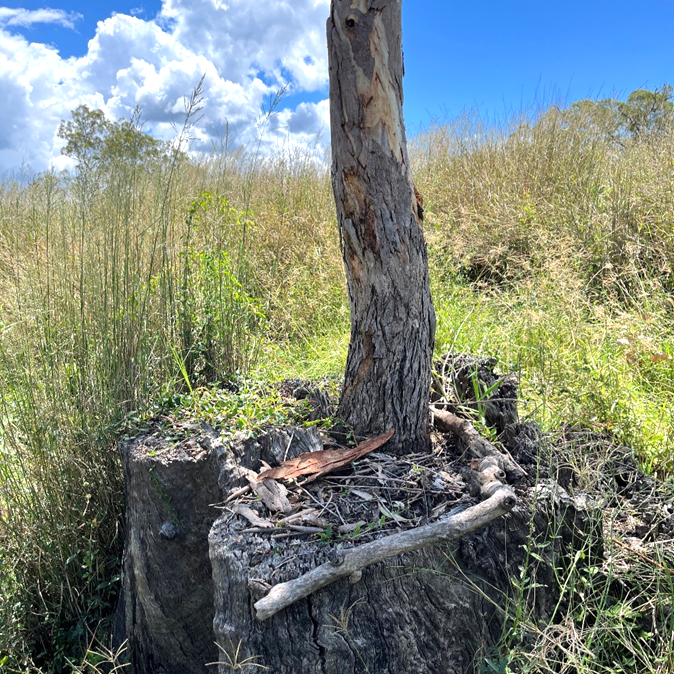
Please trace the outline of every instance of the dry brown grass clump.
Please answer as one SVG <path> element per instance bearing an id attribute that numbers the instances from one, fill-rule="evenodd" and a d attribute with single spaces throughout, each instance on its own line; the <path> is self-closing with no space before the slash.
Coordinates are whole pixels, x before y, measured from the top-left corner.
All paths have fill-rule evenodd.
<path id="1" fill-rule="evenodd" d="M 674 192 L 672 188 L 674 160 L 674 128 L 642 140 L 632 139 L 618 144 L 584 117 L 553 108 L 537 118 L 514 120 L 504 128 L 484 127 L 479 120 L 466 117 L 454 125 L 434 128 L 414 139 L 415 175 L 430 210 L 430 235 L 433 245 L 470 279 L 498 283 L 517 281 L 539 269 L 553 273 L 559 268 L 581 279 L 587 292 L 636 304 L 645 292 L 674 290 L 672 262 L 674 255 Z"/>

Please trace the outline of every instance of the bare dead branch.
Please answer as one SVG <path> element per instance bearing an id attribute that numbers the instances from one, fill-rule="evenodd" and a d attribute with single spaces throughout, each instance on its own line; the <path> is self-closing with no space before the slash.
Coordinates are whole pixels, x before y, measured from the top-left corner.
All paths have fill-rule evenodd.
<path id="1" fill-rule="evenodd" d="M 463 448 L 475 457 L 481 459 L 493 457 L 497 460 L 500 466 L 507 474 L 509 481 L 517 481 L 527 474 L 507 452 L 501 452 L 492 444 L 480 435 L 471 422 L 445 410 L 441 410 L 431 405 L 431 411 L 434 417 L 435 425 L 440 431 L 452 433 L 458 437 Z"/>
<path id="2" fill-rule="evenodd" d="M 460 538 L 486 525 L 512 510 L 517 500 L 513 491 L 508 486 L 501 486 L 487 500 L 438 522 L 388 536 L 346 551 L 339 551 L 335 559 L 320 566 L 296 579 L 274 586 L 269 594 L 255 603 L 258 620 L 263 621 L 292 604 L 341 578 L 350 577 L 353 582 L 357 582 L 362 574 L 362 570 L 371 565 L 399 555 L 443 542 Z"/>

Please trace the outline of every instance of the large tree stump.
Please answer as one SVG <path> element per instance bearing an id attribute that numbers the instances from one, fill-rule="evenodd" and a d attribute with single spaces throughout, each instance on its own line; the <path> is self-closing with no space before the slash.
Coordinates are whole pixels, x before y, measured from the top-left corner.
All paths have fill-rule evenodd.
<path id="1" fill-rule="evenodd" d="M 340 580 L 260 623 L 253 604 L 273 585 L 305 573 L 331 558 L 332 546 L 295 539 L 271 539 L 268 534 L 242 532 L 247 526 L 222 516 L 210 533 L 210 551 L 215 589 L 215 633 L 220 649 L 220 674 L 229 674 L 245 662 L 251 666 L 237 671 L 260 671 L 251 665 L 263 665 L 276 674 L 408 674 L 469 674 L 480 672 L 484 655 L 502 637 L 508 601 L 513 597 L 512 578 L 519 578 L 527 557 L 527 542 L 549 543 L 536 548 L 543 558 L 529 571 L 538 588 L 525 596 L 543 622 L 550 619 L 560 596 L 552 561 L 568 558 L 590 538 L 599 536 L 596 518 L 554 486 L 549 490 L 530 490 L 529 499 L 504 518 L 453 544 L 423 549 L 367 568 L 358 583 Z"/>
<path id="2" fill-rule="evenodd" d="M 522 601 L 541 622 L 562 618 L 559 582 L 560 570 L 582 548 L 588 555 L 583 563 L 594 564 L 602 549 L 597 513 L 574 500 L 551 479 L 517 486 L 518 505 L 509 514 L 464 537 L 377 562 L 348 579 L 336 580 L 261 621 L 260 601 L 274 586 L 300 577 L 324 563 L 346 566 L 350 550 L 435 526 L 488 501 L 501 489 L 505 473 L 491 454 L 472 460 L 461 452 L 461 423 L 448 434 L 435 437 L 434 452 L 394 458 L 381 449 L 311 484 L 276 486 L 276 493 L 262 491 L 271 480 L 256 480 L 255 473 L 307 452 L 322 450 L 323 440 L 315 428 L 274 427 L 252 440 L 237 435 L 223 443 L 210 427 L 182 426 L 157 429 L 120 446 L 126 481 L 127 525 L 118 644 L 127 639 L 133 674 L 170 674 L 215 671 L 207 663 L 218 663 L 220 674 L 260 672 L 260 665 L 275 674 L 409 674 L 478 674 L 488 650 L 496 645 L 509 625 L 508 606 Z"/>

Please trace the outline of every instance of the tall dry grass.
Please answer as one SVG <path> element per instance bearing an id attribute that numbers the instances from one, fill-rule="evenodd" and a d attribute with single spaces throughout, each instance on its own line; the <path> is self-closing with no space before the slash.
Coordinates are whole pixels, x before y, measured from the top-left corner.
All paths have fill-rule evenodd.
<path id="1" fill-rule="evenodd" d="M 9 671 L 55 671 L 86 648 L 97 625 L 110 617 L 116 596 L 122 524 L 122 484 L 114 443 L 128 425 L 172 403 L 175 394 L 254 369 L 265 376 L 339 374 L 348 344 L 348 313 L 328 169 L 319 152 L 283 146 L 270 154 L 231 147 L 226 141 L 210 155 L 191 160 L 178 151 L 148 166 L 116 160 L 103 177 L 44 174 L 26 182 L 6 180 L 0 186 L 0 387 L 0 666 Z M 430 265 L 439 324 L 437 348 L 489 353 L 520 371 L 530 413 L 550 428 L 561 421 L 580 421 L 628 440 L 652 471 L 672 471 L 673 344 L 674 172 L 671 134 L 618 148 L 580 119 L 553 110 L 497 128 L 470 117 L 430 129 L 411 141 L 415 180 L 425 198 Z"/>
<path id="2" fill-rule="evenodd" d="M 442 251 L 448 261 L 470 279 L 499 283 L 518 280 L 539 270 L 574 276 L 597 301 L 618 300 L 629 306 L 641 306 L 656 290 L 672 291 L 674 247 L 672 173 L 674 166 L 674 128 L 644 139 L 618 144 L 593 125 L 592 119 L 553 108 L 538 116 L 511 120 L 504 127 L 485 126 L 479 118 L 467 116 L 450 125 L 432 128 L 414 139 L 415 179 L 425 195 L 430 213 L 431 243 Z"/>
<path id="3" fill-rule="evenodd" d="M 114 443 L 126 426 L 170 403 L 173 394 L 246 372 L 269 339 L 286 341 L 326 330 L 332 308 L 341 302 L 341 269 L 333 263 L 337 245 L 330 235 L 329 184 L 314 160 L 300 154 L 255 160 L 241 151 L 234 156 L 215 155 L 193 163 L 178 151 L 147 167 L 114 160 L 102 174 L 73 176 L 47 173 L 25 183 L 6 181 L 0 189 L 0 506 L 0 663 L 3 670 L 59 671 L 69 658 L 86 647 L 99 621 L 110 617 L 116 595 L 122 532 L 122 482 Z"/>
<path id="4" fill-rule="evenodd" d="M 450 125 L 432 129 L 414 139 L 414 174 L 428 205 L 427 234 L 439 321 L 439 345 L 491 352 L 520 370 L 531 413 L 550 428 L 573 419 L 608 431 L 634 447 L 647 469 L 667 474 L 674 466 L 674 387 L 672 383 L 674 347 L 674 129 L 669 128 L 644 139 L 617 143 L 589 118 L 553 107 L 541 114 L 512 120 L 502 127 L 487 126 L 469 115 Z"/>

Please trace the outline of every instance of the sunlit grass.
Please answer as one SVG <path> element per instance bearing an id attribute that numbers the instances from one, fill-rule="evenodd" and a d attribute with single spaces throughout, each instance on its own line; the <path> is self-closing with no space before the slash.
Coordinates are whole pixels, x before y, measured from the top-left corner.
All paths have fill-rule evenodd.
<path id="1" fill-rule="evenodd" d="M 182 395 L 188 405 L 212 406 L 214 419 L 251 429 L 264 415 L 250 399 L 206 394 L 214 381 L 251 371 L 258 379 L 340 376 L 350 340 L 348 306 L 328 168 L 314 153 L 283 149 L 270 158 L 226 148 L 193 162 L 179 153 L 154 166 L 128 165 L 121 157 L 104 179 L 84 183 L 66 175 L 44 174 L 25 184 L 9 181 L 0 184 L 0 657 L 7 671 L 46 671 L 87 648 L 98 621 L 108 619 L 115 599 L 122 533 L 122 482 L 114 443 L 129 423 L 142 422 Z M 522 412 L 550 431 L 563 423 L 579 423 L 606 432 L 633 447 L 644 468 L 666 477 L 674 471 L 674 141 L 668 134 L 619 150 L 581 126 L 568 127 L 554 110 L 537 118 L 517 120 L 502 129 L 487 128 L 472 117 L 430 130 L 411 141 L 415 181 L 424 196 L 433 294 L 438 320 L 436 356 L 450 350 L 497 356 L 502 370 L 520 373 Z"/>
<path id="2" fill-rule="evenodd" d="M 580 297 L 555 293 L 559 285 L 550 286 L 543 278 L 528 286 L 495 293 L 482 292 L 463 286 L 435 293 L 439 327 L 437 353 L 450 350 L 493 355 L 499 358 L 502 372 L 517 371 L 521 379 L 522 410 L 549 431 L 565 423 L 579 423 L 613 434 L 617 440 L 633 446 L 647 470 L 660 470 L 664 476 L 673 468 L 673 429 L 671 412 L 674 395 L 673 360 L 664 357 L 674 350 L 674 339 L 662 316 L 644 316 L 625 313 L 611 315 L 600 307 L 592 307 Z"/>
<path id="3" fill-rule="evenodd" d="M 633 447 L 645 470 L 667 476 L 674 468 L 674 358 L 674 327 L 666 315 L 608 311 L 600 305 L 593 305 L 580 295 L 559 293 L 559 285 L 543 277 L 507 290 L 478 289 L 458 280 L 449 285 L 434 283 L 434 300 L 437 316 L 436 357 L 450 351 L 496 356 L 502 372 L 517 372 L 520 378 L 521 415 L 538 422 L 548 432 L 565 423 L 579 423 L 614 436 L 617 440 Z M 295 377 L 317 378 L 342 374 L 348 349 L 349 327 L 345 324 L 340 331 L 316 336 L 302 343 L 269 344 L 257 371 L 272 378 Z"/>

